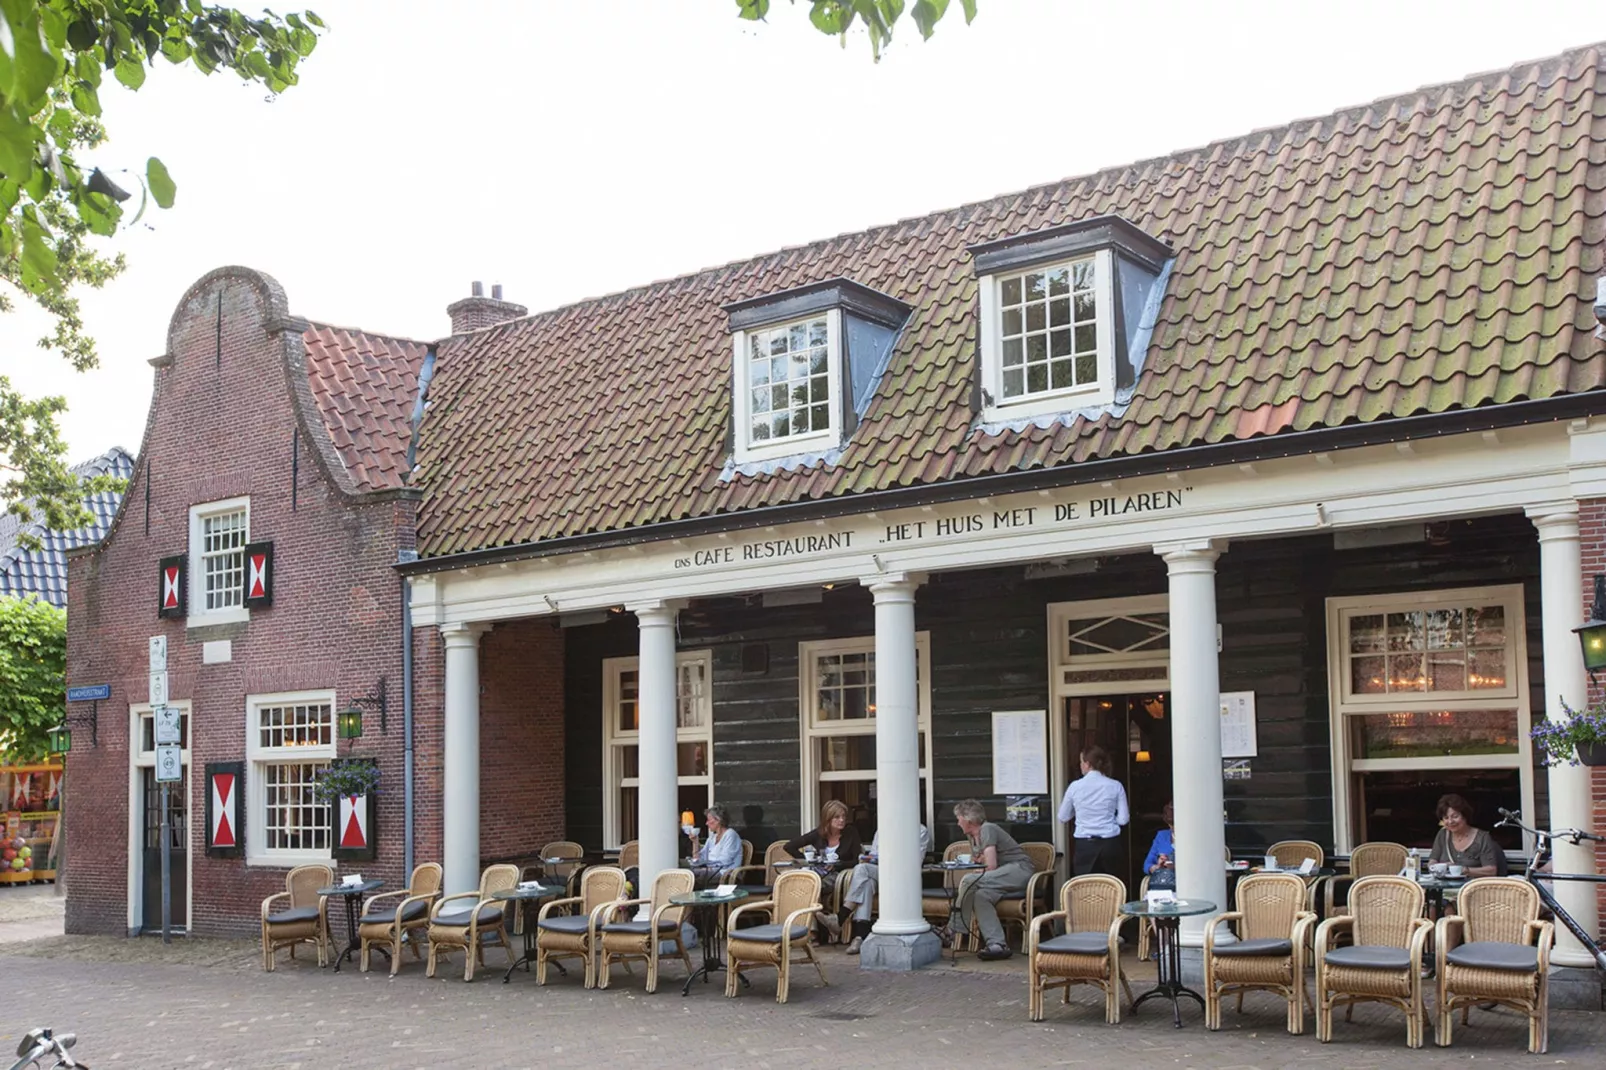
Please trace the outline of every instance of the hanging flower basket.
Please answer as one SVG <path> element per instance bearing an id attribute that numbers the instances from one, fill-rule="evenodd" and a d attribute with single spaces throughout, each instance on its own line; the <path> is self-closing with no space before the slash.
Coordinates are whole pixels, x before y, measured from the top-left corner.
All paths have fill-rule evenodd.
<path id="1" fill-rule="evenodd" d="M 332 802 L 342 797 L 367 796 L 377 793 L 380 776 L 378 764 L 369 759 L 343 759 L 335 762 L 318 773 L 314 781 L 314 795 L 321 802 Z"/>
<path id="2" fill-rule="evenodd" d="M 1606 703 L 1596 702 L 1576 711 L 1562 702 L 1565 716 L 1559 720 L 1546 720 L 1536 725 L 1531 732 L 1532 739 L 1541 752 L 1541 761 L 1548 766 L 1606 765 Z"/>

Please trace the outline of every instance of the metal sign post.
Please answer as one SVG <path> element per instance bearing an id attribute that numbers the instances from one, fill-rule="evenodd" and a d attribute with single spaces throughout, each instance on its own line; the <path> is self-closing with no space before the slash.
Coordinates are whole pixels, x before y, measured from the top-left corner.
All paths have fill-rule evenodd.
<path id="1" fill-rule="evenodd" d="M 171 828 L 169 812 L 171 784 L 181 779 L 182 773 L 181 747 L 176 744 L 156 746 L 156 780 L 161 786 L 161 814 L 159 827 L 161 868 L 162 932 L 163 944 L 171 943 Z"/>

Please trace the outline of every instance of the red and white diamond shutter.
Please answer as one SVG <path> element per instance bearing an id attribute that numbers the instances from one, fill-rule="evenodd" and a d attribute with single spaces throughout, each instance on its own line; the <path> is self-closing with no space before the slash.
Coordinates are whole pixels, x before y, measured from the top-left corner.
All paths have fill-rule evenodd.
<path id="1" fill-rule="evenodd" d="M 251 608 L 271 607 L 273 597 L 273 542 L 264 542 L 249 543 L 244 547 L 245 563 L 245 579 L 244 606 Z"/>
<path id="2" fill-rule="evenodd" d="M 339 808 L 338 827 L 340 831 L 338 845 L 342 850 L 366 850 L 370 847 L 367 795 L 346 795 L 339 798 Z"/>
<path id="3" fill-rule="evenodd" d="M 161 558 L 159 564 L 159 586 L 158 617 L 163 618 L 183 618 L 186 614 L 187 565 L 183 554 Z"/>
<path id="4" fill-rule="evenodd" d="M 210 763 L 206 766 L 206 821 L 207 835 L 206 850 L 209 857 L 242 857 L 244 852 L 244 837 L 242 796 L 244 789 L 244 762 Z"/>

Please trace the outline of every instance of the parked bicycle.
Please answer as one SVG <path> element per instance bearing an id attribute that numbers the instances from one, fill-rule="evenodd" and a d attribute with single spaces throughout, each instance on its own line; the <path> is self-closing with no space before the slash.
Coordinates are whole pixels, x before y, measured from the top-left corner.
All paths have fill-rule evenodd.
<path id="1" fill-rule="evenodd" d="M 1543 904 L 1551 911 L 1557 921 L 1573 934 L 1592 956 L 1599 970 L 1606 976 L 1606 953 L 1598 943 L 1596 934 L 1589 933 L 1566 911 L 1555 897 L 1547 882 L 1568 881 L 1591 883 L 1606 883 L 1606 875 L 1553 873 L 1543 870 L 1551 861 L 1553 840 L 1561 839 L 1575 846 L 1583 842 L 1606 843 L 1606 838 L 1574 828 L 1555 830 L 1548 832 L 1530 827 L 1521 822 L 1519 813 L 1501 808 L 1497 811 L 1501 816 L 1495 827 L 1514 827 L 1534 837 L 1535 850 L 1524 871 L 1524 878 L 1535 887 Z"/>
<path id="2" fill-rule="evenodd" d="M 72 1033 L 55 1033 L 48 1028 L 40 1027 L 31 1030 L 25 1035 L 17 1050 L 18 1060 L 10 1070 L 64 1070 L 68 1068 L 79 1068 L 88 1070 L 88 1065 L 74 1060 L 69 1050 L 76 1045 L 77 1037 Z"/>

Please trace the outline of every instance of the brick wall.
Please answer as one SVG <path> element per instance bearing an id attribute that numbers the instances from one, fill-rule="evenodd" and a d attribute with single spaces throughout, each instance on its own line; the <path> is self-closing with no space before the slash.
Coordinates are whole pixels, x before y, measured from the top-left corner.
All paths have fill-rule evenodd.
<path id="1" fill-rule="evenodd" d="M 300 325 L 271 328 L 286 309 L 276 283 L 246 269 L 222 269 L 201 279 L 181 300 L 169 330 L 167 366 L 159 368 L 138 466 L 114 528 L 100 547 L 69 561 L 68 684 L 111 683 L 112 699 L 100 704 L 100 746 L 76 731 L 68 765 L 67 828 L 69 859 L 67 926 L 69 932 L 125 932 L 130 920 L 130 706 L 147 701 L 148 636 L 167 636 L 170 700 L 191 702 L 187 822 L 193 900 L 190 931 L 200 934 L 253 933 L 263 897 L 283 889 L 285 868 L 206 858 L 202 777 L 205 763 L 246 759 L 246 695 L 295 690 L 333 690 L 338 705 L 388 679 L 389 732 L 381 735 L 377 715 L 365 716 L 365 736 L 339 751 L 379 758 L 382 772 L 377 861 L 345 865 L 396 884 L 402 880 L 401 585 L 392 567 L 399 546 L 412 544 L 413 502 L 350 497 L 329 482 L 327 440 L 315 413 L 300 414 L 291 394 L 304 374 Z M 275 543 L 275 601 L 271 607 L 252 610 L 250 622 L 197 629 L 156 616 L 158 559 L 188 551 L 190 506 L 233 496 L 250 496 L 249 537 Z M 202 642 L 230 639 L 232 660 L 202 665 Z"/>
<path id="2" fill-rule="evenodd" d="M 481 638 L 481 858 L 486 861 L 534 854 L 547 842 L 567 838 L 564 763 L 564 634 L 552 621 L 531 619 L 500 624 Z"/>
<path id="3" fill-rule="evenodd" d="M 448 307 L 452 333 L 459 334 L 481 329 L 526 316 L 529 310 L 524 306 L 494 298 L 472 296 L 455 302 Z"/>

